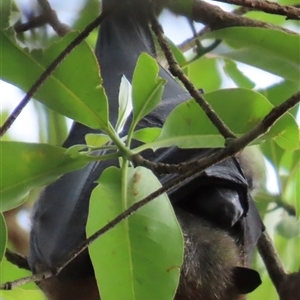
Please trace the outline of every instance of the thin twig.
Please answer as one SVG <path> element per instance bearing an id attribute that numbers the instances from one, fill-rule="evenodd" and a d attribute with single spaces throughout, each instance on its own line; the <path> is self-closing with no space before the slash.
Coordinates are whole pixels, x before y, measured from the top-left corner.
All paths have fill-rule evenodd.
<path id="1" fill-rule="evenodd" d="M 48 18 L 48 22 L 49 24 L 58 35 L 62 36 L 66 35 L 69 30 L 69 28 L 67 25 L 60 22 L 55 11 L 55 10 L 52 9 L 48 1 L 46 0 L 37 0 L 43 11 L 47 16 Z"/>
<path id="2" fill-rule="evenodd" d="M 88 25 L 86 27 L 56 58 L 41 75 L 28 91 L 25 96 L 14 110 L 10 115 L 3 125 L 1 126 L 0 131 L 0 136 L 1 138 L 14 122 L 18 116 L 28 103 L 33 96 L 41 86 L 46 80 L 70 53 L 89 35 L 91 31 L 101 24 L 101 23 L 106 17 L 110 13 L 107 9 L 104 13 L 104 10 L 99 17 L 98 17 Z"/>
<path id="3" fill-rule="evenodd" d="M 8 261 L 20 268 L 23 269 L 31 271 L 26 257 L 14 252 L 9 249 L 6 249 L 5 256 L 7 260 Z"/>
<path id="4" fill-rule="evenodd" d="M 38 0 L 38 2 L 42 10 L 42 12 L 39 16 L 31 18 L 28 22 L 21 24 L 16 24 L 13 28 L 17 31 L 15 32 L 24 32 L 31 29 L 39 27 L 44 25 L 49 24 L 53 29 L 59 36 L 63 36 L 67 34 L 70 30 L 70 28 L 65 24 L 60 22 L 55 11 L 52 9 L 48 1 L 46 0 Z"/>
<path id="5" fill-rule="evenodd" d="M 235 138 L 235 135 L 219 117 L 208 102 L 205 100 L 201 94 L 195 87 L 191 82 L 186 75 L 182 70 L 178 64 L 174 56 L 164 35 L 163 29 L 154 16 L 151 20 L 153 30 L 156 36 L 169 65 L 171 73 L 179 79 L 183 83 L 185 87 L 200 106 L 206 114 L 212 123 L 218 130 L 225 139 L 230 138 Z"/>
<path id="6" fill-rule="evenodd" d="M 0 290 L 11 290 L 31 282 L 39 282 L 45 279 L 47 279 L 54 276 L 52 272 L 50 271 L 45 271 L 47 272 L 40 273 L 38 274 L 25 277 L 13 281 L 9 281 L 3 284 L 0 284 Z"/>
<path id="7" fill-rule="evenodd" d="M 284 5 L 280 5 L 279 3 L 267 1 L 266 0 L 262 1 L 252 0 L 212 0 L 214 1 L 237 5 L 245 7 L 248 7 L 256 10 L 263 11 L 270 14 L 282 15 L 287 17 L 287 19 L 300 20 L 300 11 L 297 7 Z"/>
<path id="8" fill-rule="evenodd" d="M 197 35 L 187 39 L 177 46 L 182 52 L 185 52 L 191 49 L 196 46 L 196 40 L 200 38 L 203 35 L 211 31 L 210 27 L 209 26 L 205 26 L 205 27 L 198 31 Z M 238 8 L 233 10 L 232 13 L 238 15 L 242 15 L 252 10 L 251 8 L 245 7 L 238 7 Z"/>

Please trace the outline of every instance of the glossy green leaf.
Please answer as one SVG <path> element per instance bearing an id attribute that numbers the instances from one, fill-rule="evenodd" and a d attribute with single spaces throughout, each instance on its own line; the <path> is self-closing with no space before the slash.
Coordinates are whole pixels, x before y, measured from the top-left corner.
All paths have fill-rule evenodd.
<path id="1" fill-rule="evenodd" d="M 300 213 L 300 201 L 299 197 L 300 185 L 300 161 L 299 152 L 297 152 L 297 156 L 294 164 L 292 169 L 291 170 L 287 175 L 287 179 L 284 186 L 283 195 L 284 199 L 290 204 L 295 207 L 297 216 L 299 219 Z"/>
<path id="2" fill-rule="evenodd" d="M 171 50 L 176 60 L 179 65 L 180 66 L 184 68 L 184 66 L 187 62 L 187 61 L 184 55 L 180 50 L 173 42 L 171 39 L 167 38 L 168 43 Z"/>
<path id="3" fill-rule="evenodd" d="M 299 82 L 296 82 L 285 80 L 284 81 L 274 85 L 266 89 L 259 90 L 259 92 L 265 96 L 273 105 L 278 105 L 282 103 L 294 94 L 299 91 Z"/>
<path id="4" fill-rule="evenodd" d="M 299 84 L 300 80 L 299 78 L 299 82 L 294 82 L 286 80 L 285 80 L 266 89 L 259 90 L 259 92 L 265 96 L 272 104 L 276 106 L 282 103 L 291 97 L 291 96 L 299 91 Z M 296 105 L 291 109 L 289 111 L 295 118 L 297 114 L 299 109 L 299 105 L 300 104 Z"/>
<path id="5" fill-rule="evenodd" d="M 118 121 L 117 119 L 116 130 L 117 133 L 121 132 L 128 118 L 128 117 L 132 110 L 132 88 L 130 83 L 126 78 L 125 76 L 122 76 L 120 85 L 119 96 Z"/>
<path id="6" fill-rule="evenodd" d="M 255 87 L 255 83 L 253 82 L 240 71 L 236 63 L 233 61 L 229 59 L 225 59 L 225 64 L 223 68 L 226 74 L 233 80 L 237 87 L 252 89 Z"/>
<path id="7" fill-rule="evenodd" d="M 189 100 L 179 105 L 171 112 L 166 121 L 158 138 L 147 146 L 156 149 L 163 147 L 167 147 L 176 145 L 182 148 L 193 148 L 224 147 L 224 140 L 197 103 L 193 100 Z M 210 103 L 215 111 L 232 131 L 238 136 L 245 134 L 260 122 L 271 110 L 272 106 L 267 99 L 260 94 L 246 89 L 225 89 L 206 94 L 204 96 L 206 100 Z M 291 115 L 287 114 L 277 121 L 272 129 L 262 137 L 258 138 L 256 142 L 261 142 L 268 138 L 273 138 L 282 148 L 293 149 L 299 147 L 299 137 L 297 124 Z"/>
<path id="8" fill-rule="evenodd" d="M 289 175 L 300 160 L 300 150 L 296 150 L 294 151 L 284 151 L 284 152 L 281 158 L 279 166 L 280 173 L 284 173 L 288 175 Z"/>
<path id="9" fill-rule="evenodd" d="M 136 123 L 149 113 L 158 105 L 161 100 L 165 82 L 167 81 L 158 76 L 159 68 L 156 62 L 152 57 L 145 53 L 140 55 L 140 56 L 137 62 L 135 70 L 133 76 L 132 90 L 133 100 L 133 122 Z"/>
<path id="10" fill-rule="evenodd" d="M 299 83 L 300 73 L 300 36 L 296 34 L 289 34 L 285 32 L 274 29 L 237 27 L 232 27 L 215 31 L 204 36 L 203 38 L 217 38 L 221 39 L 234 49 L 228 52 L 222 53 L 221 55 L 261 69 L 290 80 Z"/>
<path id="11" fill-rule="evenodd" d="M 268 133 L 263 136 L 263 140 L 265 138 L 273 138 L 276 143 L 282 148 L 286 150 L 295 150 L 300 148 L 300 138 L 299 131 L 297 123 L 295 119 L 292 115 L 288 114 L 286 114 L 278 120 L 272 127 Z"/>
<path id="12" fill-rule="evenodd" d="M 273 163 L 275 168 L 278 169 L 279 169 L 280 162 L 282 157 L 284 153 L 284 151 L 281 147 L 280 148 L 274 140 L 268 140 L 266 141 L 260 145 L 261 151 L 262 149 L 263 154 L 267 159 Z"/>
<path id="13" fill-rule="evenodd" d="M 145 128 L 135 131 L 133 135 L 133 139 L 135 139 L 144 143 L 150 143 L 154 141 L 159 135 L 161 132 L 161 128 L 153 127 L 149 128 Z"/>
<path id="14" fill-rule="evenodd" d="M 109 136 L 105 134 L 87 134 L 85 137 L 86 142 L 88 146 L 88 147 L 93 148 L 98 148 L 104 145 L 111 140 Z"/>
<path id="15" fill-rule="evenodd" d="M 4 256 L 6 248 L 7 240 L 7 229 L 5 220 L 3 215 L 0 211 L 0 262 L 1 262 Z"/>
<path id="16" fill-rule="evenodd" d="M 171 205 L 165 193 L 140 209 L 127 219 L 123 221 L 93 243 L 89 248 L 102 300 L 120 300 L 120 294 L 122 299 L 149 300 L 164 300 L 173 299 L 178 284 L 183 255 L 183 238 Z M 129 169 L 126 182 L 126 197 L 122 197 L 121 188 L 122 175 L 120 169 L 112 167 L 103 172 L 99 180 L 99 184 L 92 193 L 87 224 L 87 235 L 89 236 L 102 227 L 134 203 L 140 200 L 161 186 L 158 180 L 150 170 L 141 167 Z"/>
<path id="17" fill-rule="evenodd" d="M 3 0 L 5 1 L 1 1 L 0 6 L 0 29 L 4 29 L 8 27 L 9 25 L 9 20 L 11 5 L 12 5 L 11 0 Z"/>
<path id="18" fill-rule="evenodd" d="M 10 291 L 0 291 L 1 300 L 43 300 L 46 298 L 45 297 L 41 290 L 26 290 L 21 288 L 17 288 Z"/>
<path id="19" fill-rule="evenodd" d="M 90 47 L 84 42 L 70 54 L 40 88 L 34 96 L 38 100 L 46 105 L 50 108 L 62 114 L 93 128 L 98 128 L 105 129 L 108 123 L 108 109 L 106 96 L 104 91 L 100 84 L 101 83 L 97 61 Z M 0 73 L 1 79 L 17 86 L 26 92 L 46 69 L 49 65 L 66 47 L 78 34 L 73 32 L 52 45 L 46 51 L 36 50 L 30 52 L 26 49 L 20 47 L 8 36 L 7 32 L 1 31 L 0 34 L 2 57 L 6 57 L 2 61 L 0 67 Z M 25 77 L 23 72 L 20 72 L 20 62 L 22 62 L 22 69 L 28 70 Z"/>
<path id="20" fill-rule="evenodd" d="M 221 77 L 217 67 L 217 59 L 213 57 L 206 56 L 202 56 L 202 57 L 189 64 L 188 68 L 189 70 L 188 75 L 189 73 L 189 78 L 195 86 L 195 87 L 199 89 L 204 89 L 205 93 L 214 91 L 221 87 Z"/>
<path id="21" fill-rule="evenodd" d="M 29 271 L 24 269 L 19 268 L 15 265 L 10 262 L 4 257 L 2 261 L 0 263 L 0 284 L 10 281 L 10 282 L 16 279 L 24 277 L 30 276 L 33 274 Z M 27 290 L 39 290 L 38 286 L 33 282 L 31 282 L 21 287 Z M 14 293 L 9 293 L 12 291 L 7 291 L 5 295 L 10 295 L 14 295 Z M 1 294 L 2 293 L 4 293 L 4 291 L 0 290 L 0 298 L 5 294 Z M 17 290 L 19 289 L 15 289 L 13 291 Z M 25 297 L 24 300 L 27 300 Z M 28 300 L 32 300 L 30 299 L 32 298 L 28 299 Z M 16 294 L 18 294 L 17 291 Z"/>
<path id="22" fill-rule="evenodd" d="M 84 166 L 87 162 L 86 158 L 82 156 L 73 154 L 67 154 L 67 149 L 45 144 L 40 144 L 16 142 L 0 142 L 0 163 L 2 170 L 0 185 L 0 205 L 2 212 L 13 208 L 19 205 L 25 200 L 29 192 L 33 187 L 44 186 L 54 181 L 60 176 L 65 173 L 76 170 Z"/>

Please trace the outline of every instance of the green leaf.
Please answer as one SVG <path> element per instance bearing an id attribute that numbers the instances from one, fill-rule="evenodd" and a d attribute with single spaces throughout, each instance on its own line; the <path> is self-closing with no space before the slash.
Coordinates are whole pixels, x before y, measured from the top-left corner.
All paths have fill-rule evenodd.
<path id="1" fill-rule="evenodd" d="M 221 80 L 220 73 L 217 66 L 217 59 L 213 57 L 202 56 L 202 57 L 189 64 L 188 69 L 189 67 L 189 78 L 197 89 L 201 88 L 207 93 L 219 89 L 221 85 Z"/>
<path id="2" fill-rule="evenodd" d="M 107 142 L 111 141 L 110 137 L 108 135 L 104 134 L 88 134 L 85 136 L 86 144 L 91 148 L 99 148 L 106 144 Z"/>
<path id="3" fill-rule="evenodd" d="M 126 79 L 127 78 L 123 75 L 121 79 L 119 95 L 119 99 L 118 118 L 115 130 L 116 130 L 117 133 L 121 132 L 126 122 L 128 117 L 130 114 L 132 110 L 132 88 L 130 82 Z"/>
<path id="4" fill-rule="evenodd" d="M 138 130 L 133 133 L 133 139 L 135 139 L 144 143 L 150 143 L 154 141 L 159 135 L 161 132 L 161 128 L 156 127 L 152 127 L 150 128 L 145 128 Z"/>
<path id="5" fill-rule="evenodd" d="M 299 82 L 294 82 L 286 80 L 283 81 L 268 88 L 263 90 L 259 90 L 259 92 L 265 96 L 272 104 L 276 106 L 282 103 L 288 99 L 294 94 L 299 91 Z M 289 112 L 290 113 L 295 117 L 296 117 L 299 109 L 299 104 L 293 107 Z"/>
<path id="6" fill-rule="evenodd" d="M 184 55 L 181 51 L 171 39 L 167 38 L 168 43 L 171 50 L 176 60 L 179 65 L 180 66 L 184 68 L 184 66 L 187 62 L 187 61 Z"/>
<path id="7" fill-rule="evenodd" d="M 0 205 L 2 212 L 13 208 L 19 205 L 25 200 L 29 192 L 33 187 L 44 186 L 54 181 L 60 176 L 65 173 L 76 170 L 82 167 L 87 163 L 87 159 L 83 156 L 72 153 L 68 154 L 65 148 L 44 144 L 40 144 L 16 142 L 0 142 L 0 164 L 2 168 L 3 175 L 0 182 Z"/>
<path id="8" fill-rule="evenodd" d="M 7 229 L 5 220 L 3 215 L 0 211 L 0 262 L 1 262 L 4 256 L 6 248 L 7 240 Z"/>
<path id="9" fill-rule="evenodd" d="M 153 201 L 140 209 L 127 219 L 117 225 L 88 247 L 93 264 L 102 300 L 119 300 L 122 294 L 122 299 L 163 300 L 173 299 L 178 284 L 183 255 L 183 238 L 171 205 L 165 193 Z M 158 180 L 150 170 L 141 167 L 129 169 L 127 179 L 127 192 L 126 199 L 122 198 L 121 188 L 122 177 L 121 170 L 111 166 L 103 172 L 99 180 L 99 184 L 92 193 L 87 224 L 87 235 L 89 236 L 102 227 L 134 203 L 139 201 L 161 186 Z"/>
<path id="10" fill-rule="evenodd" d="M 259 92 L 265 96 L 272 104 L 277 106 L 278 105 L 282 103 L 289 98 L 299 90 L 299 82 L 294 82 L 286 80 L 284 80 L 284 81 L 274 85 L 266 89 L 259 90 Z"/>
<path id="11" fill-rule="evenodd" d="M 1 299 L 6 300 L 43 300 L 46 298 L 45 297 L 41 290 L 27 290 L 19 288 L 18 288 L 8 291 L 0 291 L 0 293 Z"/>
<path id="12" fill-rule="evenodd" d="M 90 47 L 84 42 L 70 54 L 40 88 L 34 96 L 39 101 L 43 103 L 52 109 L 92 128 L 99 129 L 105 129 L 108 123 L 108 106 L 106 96 L 104 90 L 100 85 L 101 81 L 99 73 L 99 68 L 95 57 Z M 49 65 L 66 47 L 79 33 L 71 33 L 49 47 L 46 51 L 36 50 L 31 52 L 18 46 L 12 39 L 8 37 L 8 32 L 1 31 L 0 34 L 2 56 L 6 58 L 0 64 L 0 73 L 1 79 L 17 86 L 26 92 L 46 69 Z M 24 72 L 20 72 L 20 62 L 22 62 L 22 70 L 29 70 L 24 77 Z"/>
<path id="13" fill-rule="evenodd" d="M 284 184 L 283 196 L 289 204 L 293 205 L 296 209 L 296 214 L 299 219 L 300 211 L 300 201 L 299 197 L 300 185 L 300 168 L 299 151 L 297 151 L 296 154 L 295 162 L 292 169 L 287 175 L 287 179 L 285 185 Z"/>
<path id="14" fill-rule="evenodd" d="M 0 282 L 1 284 L 9 281 L 10 282 L 19 278 L 30 276 L 33 274 L 29 271 L 24 269 L 19 268 L 15 265 L 10 262 L 4 257 L 0 264 Z M 23 286 L 24 289 L 29 290 L 40 290 L 34 282 L 32 282 Z M 12 291 L 7 291 L 6 294 L 3 294 L 4 291 L 0 290 L 0 299 L 5 295 L 9 296 L 10 295 L 14 295 L 14 293 L 11 293 Z M 19 289 L 14 289 L 13 291 L 17 291 Z M 24 300 L 26 299 L 28 298 L 24 298 Z M 31 298 L 27 299 L 31 300 Z M 42 298 L 43 300 L 46 298 Z"/>
<path id="15" fill-rule="evenodd" d="M 9 21 L 11 6 L 12 5 L 11 0 L 3 0 L 5 1 L 1 1 L 0 8 L 0 29 L 4 29 L 8 27 L 9 27 Z"/>
<path id="16" fill-rule="evenodd" d="M 159 68 L 155 60 L 149 55 L 145 53 L 142 53 L 139 58 L 137 62 L 135 70 L 133 76 L 133 84 L 132 82 L 133 90 L 133 123 L 135 124 L 154 109 L 158 105 L 161 100 L 165 82 L 167 81 L 158 76 Z"/>
<path id="17" fill-rule="evenodd" d="M 194 100 L 189 100 L 179 105 L 171 112 L 166 121 L 158 138 L 146 146 L 155 150 L 161 147 L 169 147 L 175 145 L 182 148 L 193 148 L 224 147 L 224 139 L 199 106 Z M 271 110 L 272 106 L 267 99 L 260 94 L 256 92 L 244 89 L 225 89 L 210 93 L 204 94 L 205 99 L 210 103 L 215 111 L 232 131 L 238 136 L 245 134 L 260 122 Z M 286 114 L 278 121 L 277 121 L 271 130 L 263 136 L 257 139 L 256 143 L 264 141 L 265 139 L 272 138 L 282 147 L 289 149 L 294 149 L 299 147 L 299 139 L 297 123 L 291 115 Z"/>
<path id="18" fill-rule="evenodd" d="M 299 54 L 300 50 L 300 36 L 296 34 L 289 34 L 285 32 L 274 29 L 237 27 L 233 27 L 215 31 L 204 35 L 203 38 L 216 38 L 221 39 L 234 49 L 221 55 L 264 70 L 295 82 L 299 83 L 300 73 L 300 58 Z"/>
<path id="19" fill-rule="evenodd" d="M 292 150 L 299 149 L 300 147 L 300 138 L 299 131 L 297 123 L 295 119 L 291 114 L 287 113 L 276 122 L 272 127 L 268 133 L 264 135 L 262 140 L 265 138 L 273 138 L 276 143 L 282 148 L 286 150 Z"/>
<path id="20" fill-rule="evenodd" d="M 236 63 L 233 61 L 229 59 L 226 59 L 224 60 L 225 64 L 223 68 L 226 74 L 233 80 L 237 87 L 252 89 L 255 87 L 255 83 L 253 82 L 240 71 Z"/>
<path id="21" fill-rule="evenodd" d="M 279 169 L 281 159 L 284 153 L 284 150 L 280 147 L 278 145 L 274 140 L 269 140 L 260 145 L 261 151 L 262 149 L 263 154 L 268 160 L 274 164 L 275 169 Z"/>
<path id="22" fill-rule="evenodd" d="M 295 167 L 299 161 L 300 155 L 300 150 L 296 150 L 294 151 L 284 151 L 284 152 L 281 158 L 279 167 L 280 173 L 284 173 L 288 176 L 292 171 Z"/>

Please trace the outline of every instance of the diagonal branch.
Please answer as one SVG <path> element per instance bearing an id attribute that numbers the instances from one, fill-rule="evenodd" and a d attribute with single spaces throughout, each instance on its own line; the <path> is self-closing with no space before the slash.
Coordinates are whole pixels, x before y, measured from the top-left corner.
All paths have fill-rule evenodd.
<path id="1" fill-rule="evenodd" d="M 31 271 L 30 267 L 29 266 L 27 258 L 19 254 L 14 252 L 7 248 L 5 254 L 6 259 L 13 264 L 22 269 L 28 270 Z"/>
<path id="2" fill-rule="evenodd" d="M 234 138 L 236 137 L 233 132 L 229 129 L 225 123 L 221 120 L 212 107 L 203 97 L 199 91 L 194 86 L 180 67 L 177 62 L 164 35 L 163 29 L 155 17 L 152 17 L 151 21 L 153 30 L 156 36 L 164 54 L 168 62 L 170 68 L 170 72 L 181 81 L 189 92 L 191 96 L 195 99 L 202 109 L 206 114 L 212 123 L 218 130 L 225 139 L 230 138 Z"/>
<path id="3" fill-rule="evenodd" d="M 269 275 L 277 291 L 279 291 L 281 283 L 284 281 L 287 275 L 283 265 L 281 261 L 270 237 L 267 233 L 268 232 L 264 232 L 261 236 L 259 240 L 257 245 L 259 253 L 262 258 L 267 269 Z"/>
<path id="4" fill-rule="evenodd" d="M 279 26 L 278 26 L 261 21 L 254 20 L 246 17 L 237 15 L 233 13 L 223 11 L 220 7 L 211 4 L 201 0 L 193 0 L 193 3 L 191 11 L 184 9 L 184 4 L 182 4 L 183 7 L 176 7 L 172 1 L 168 4 L 168 8 L 172 11 L 179 14 L 184 15 L 193 20 L 197 22 L 203 23 L 205 25 L 209 26 L 211 30 L 215 30 L 230 27 L 254 27 L 269 28 L 273 28 L 290 33 L 297 34 L 292 31 Z"/>
<path id="5" fill-rule="evenodd" d="M 46 0 L 38 0 L 38 2 L 42 10 L 42 12 L 39 16 L 31 18 L 28 22 L 20 24 L 15 24 L 14 29 L 18 32 L 24 32 L 31 29 L 39 27 L 44 25 L 49 24 L 53 29 L 59 36 L 63 36 L 67 34 L 67 33 L 70 29 L 67 25 L 60 22 L 55 11 L 51 7 L 48 1 Z"/>
<path id="6" fill-rule="evenodd" d="M 296 7 L 293 6 L 281 5 L 279 3 L 267 1 L 247 0 L 214 0 L 214 1 L 226 3 L 231 4 L 239 5 L 244 7 L 248 7 L 252 9 L 263 11 L 267 13 L 285 16 L 287 17 L 286 19 L 300 20 L 300 9 Z"/>

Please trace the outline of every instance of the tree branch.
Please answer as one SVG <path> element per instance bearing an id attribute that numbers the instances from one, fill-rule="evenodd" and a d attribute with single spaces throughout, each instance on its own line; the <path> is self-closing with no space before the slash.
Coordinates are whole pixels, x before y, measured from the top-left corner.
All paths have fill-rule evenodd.
<path id="1" fill-rule="evenodd" d="M 259 239 L 257 247 L 267 269 L 269 275 L 277 291 L 279 292 L 281 283 L 285 281 L 287 274 L 272 241 L 267 232 L 264 232 Z"/>
<path id="2" fill-rule="evenodd" d="M 200 37 L 206 33 L 210 32 L 211 30 L 209 26 L 206 26 L 200 30 L 197 34 L 196 36 L 187 39 L 177 46 L 182 52 L 185 52 L 191 49 L 196 46 L 196 40 Z M 232 13 L 240 16 L 245 14 L 253 9 L 246 7 L 242 7 L 242 6 L 233 10 Z"/>
<path id="3" fill-rule="evenodd" d="M 297 9 L 299 8 L 293 6 L 281 5 L 275 2 L 266 1 L 266 0 L 262 1 L 252 0 L 212 0 L 214 1 L 238 5 L 261 11 L 263 11 L 270 14 L 282 15 L 287 17 L 286 19 L 300 20 L 300 9 Z"/>
<path id="4" fill-rule="evenodd" d="M 53 29 L 59 36 L 63 36 L 67 34 L 67 33 L 70 29 L 67 25 L 60 22 L 55 11 L 52 9 L 48 1 L 46 0 L 38 0 L 38 2 L 42 10 L 42 14 L 36 17 L 34 17 L 27 22 L 22 24 L 18 24 L 14 26 L 14 29 L 18 32 L 24 32 L 31 29 L 39 27 L 44 25 L 49 24 Z"/>
<path id="5" fill-rule="evenodd" d="M 172 11 L 181 15 L 184 15 L 193 20 L 201 23 L 208 26 L 213 30 L 215 30 L 230 27 L 254 27 L 269 28 L 273 28 L 290 33 L 297 34 L 292 31 L 279 26 L 274 25 L 264 22 L 255 20 L 242 16 L 237 15 L 232 13 L 223 11 L 220 7 L 210 4 L 201 0 L 193 0 L 193 4 L 191 12 L 187 12 L 183 7 L 176 7 L 172 1 L 168 4 L 168 8 Z"/>
<path id="6" fill-rule="evenodd" d="M 225 139 L 230 138 L 234 138 L 236 137 L 233 132 L 229 129 L 225 123 L 221 120 L 212 107 L 202 96 L 200 92 L 198 91 L 185 74 L 180 67 L 177 62 L 164 35 L 163 29 L 154 16 L 151 20 L 153 30 L 156 36 L 164 54 L 168 62 L 171 73 L 181 81 L 189 92 L 191 96 L 195 99 L 202 109 L 206 114 L 212 123 L 218 130 Z"/>
<path id="7" fill-rule="evenodd" d="M 31 271 L 26 257 L 21 255 L 14 252 L 9 249 L 6 249 L 5 256 L 8 261 L 20 268 L 23 269 Z"/>

